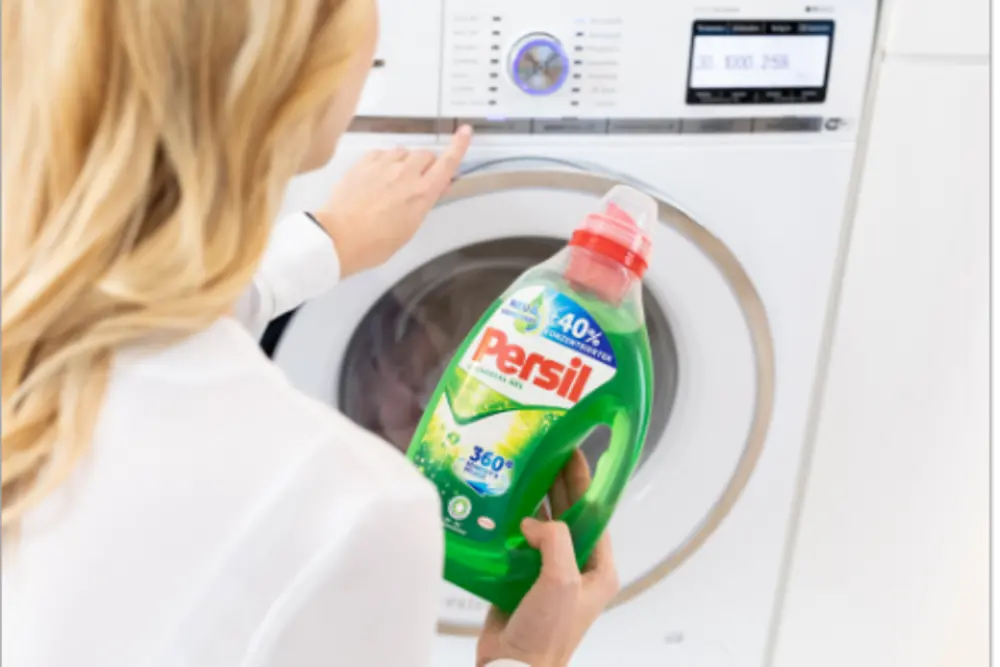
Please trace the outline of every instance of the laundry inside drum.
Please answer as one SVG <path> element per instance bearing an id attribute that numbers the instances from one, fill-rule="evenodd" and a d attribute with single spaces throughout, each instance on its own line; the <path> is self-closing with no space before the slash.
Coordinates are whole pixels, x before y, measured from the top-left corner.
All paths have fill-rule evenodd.
<path id="1" fill-rule="evenodd" d="M 564 240 L 540 237 L 510 237 L 473 244 L 437 257 L 405 276 L 381 297 L 366 314 L 350 338 L 339 380 L 339 409 L 352 420 L 405 452 L 437 385 L 459 345 L 487 308 L 526 270 L 552 256 L 566 244 Z M 654 406 L 640 467 L 659 445 L 674 401 L 678 369 L 676 349 L 665 313 L 648 289 L 644 288 L 644 305 L 654 367 Z M 581 445 L 592 470 L 609 443 L 608 429 L 596 429 Z"/>

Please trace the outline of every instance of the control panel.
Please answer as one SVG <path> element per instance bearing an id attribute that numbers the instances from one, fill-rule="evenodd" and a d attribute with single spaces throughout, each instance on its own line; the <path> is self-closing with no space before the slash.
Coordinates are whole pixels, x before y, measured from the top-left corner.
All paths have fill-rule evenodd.
<path id="1" fill-rule="evenodd" d="M 625 0 L 381 0 L 383 20 L 377 70 L 373 72 L 353 130 L 368 132 L 444 132 L 458 122 L 472 122 L 480 132 L 567 134 L 622 133 L 637 134 L 743 132 L 816 132 L 849 130 L 861 112 L 873 43 L 878 0 L 834 0 L 814 5 L 774 0 L 724 2 Z"/>
<path id="2" fill-rule="evenodd" d="M 627 72 L 623 71 L 629 49 L 625 18 L 615 10 L 616 3 L 587 0 L 570 3 L 543 0 L 539 2 L 478 0 L 448 0 L 445 5 L 442 57 L 441 105 L 442 115 L 495 116 L 530 118 L 605 117 L 623 101 L 622 85 L 627 82 Z"/>

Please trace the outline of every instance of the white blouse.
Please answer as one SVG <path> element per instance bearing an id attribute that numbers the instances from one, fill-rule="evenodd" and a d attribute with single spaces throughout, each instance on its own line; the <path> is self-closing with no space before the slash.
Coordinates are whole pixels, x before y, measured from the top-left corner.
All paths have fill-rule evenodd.
<path id="1" fill-rule="evenodd" d="M 336 285 L 340 267 L 329 237 L 303 215 L 292 216 L 278 224 L 258 275 L 237 309 L 237 318 L 221 320 L 208 329 L 166 349 L 135 347 L 117 354 L 90 451 L 67 483 L 24 519 L 17 544 L 4 544 L 2 612 L 2 664 L 6 667 L 299 667 L 429 665 L 434 637 L 443 545 L 438 494 L 395 449 L 328 407 L 296 391 L 262 353 L 256 341 L 269 320 Z"/>

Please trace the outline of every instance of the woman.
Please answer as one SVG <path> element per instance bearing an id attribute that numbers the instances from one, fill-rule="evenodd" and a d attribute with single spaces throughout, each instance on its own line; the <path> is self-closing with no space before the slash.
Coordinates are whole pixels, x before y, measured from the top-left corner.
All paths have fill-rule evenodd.
<path id="1" fill-rule="evenodd" d="M 268 319 L 335 284 L 339 279 L 382 262 L 410 237 L 448 186 L 471 135 L 462 128 L 442 155 L 398 150 L 370 154 L 347 175 L 314 220 L 294 215 L 271 230 L 270 221 L 291 176 L 327 162 L 349 121 L 373 56 L 377 20 L 373 0 L 9 0 L 3 3 L 3 203 L 2 336 L 3 664 L 11 666 L 275 666 L 428 664 L 433 637 L 443 546 L 437 494 L 390 446 L 294 390 L 258 350 L 254 335 Z M 492 611 L 478 646 L 478 664 L 563 665 L 617 587 L 606 540 L 583 575 L 576 568 L 567 528 L 557 521 L 528 519 L 522 530 L 543 557 L 542 577 L 511 618 Z M 564 471 L 557 496 L 572 500 L 588 482 L 586 466 L 578 457 Z"/>

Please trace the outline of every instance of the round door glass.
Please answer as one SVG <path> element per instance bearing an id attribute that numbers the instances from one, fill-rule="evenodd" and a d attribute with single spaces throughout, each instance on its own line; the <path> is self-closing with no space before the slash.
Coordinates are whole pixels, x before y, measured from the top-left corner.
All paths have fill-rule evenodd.
<path id="1" fill-rule="evenodd" d="M 405 451 L 440 379 L 461 342 L 487 308 L 524 271 L 550 257 L 566 244 L 564 240 L 548 238 L 511 237 L 474 244 L 433 259 L 401 279 L 370 308 L 359 324 L 349 342 L 339 380 L 339 409 L 356 423 Z M 667 318 L 651 293 L 644 287 L 644 306 L 654 365 L 654 408 L 640 466 L 661 440 L 675 396 L 678 369 L 676 349 Z M 609 443 L 606 429 L 595 430 L 581 445 L 592 469 Z"/>

